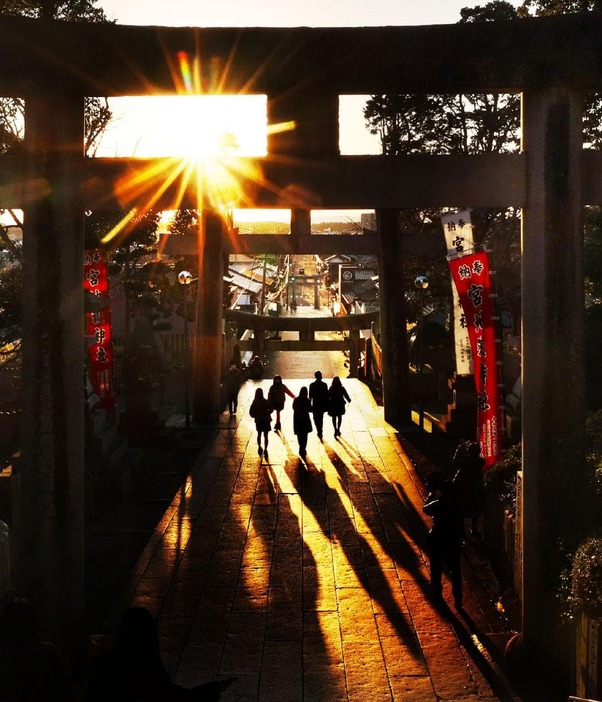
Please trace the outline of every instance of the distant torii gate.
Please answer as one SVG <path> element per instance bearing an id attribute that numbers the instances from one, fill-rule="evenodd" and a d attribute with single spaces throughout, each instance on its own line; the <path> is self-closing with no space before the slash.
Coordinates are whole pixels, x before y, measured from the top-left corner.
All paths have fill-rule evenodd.
<path id="1" fill-rule="evenodd" d="M 286 289 L 286 300 L 289 305 L 295 294 L 295 289 L 297 286 L 297 280 L 299 285 L 303 285 L 308 284 L 313 286 L 314 308 L 319 310 L 321 308 L 320 299 L 320 286 L 326 275 L 325 273 L 313 274 L 308 275 L 297 273 L 289 277 Z"/>
<path id="2" fill-rule="evenodd" d="M 272 317 L 250 314 L 235 310 L 224 310 L 224 318 L 236 325 L 239 330 L 253 329 L 253 339 L 238 341 L 241 351 L 250 350 L 262 357 L 265 353 L 275 351 L 348 351 L 350 376 L 356 378 L 360 352 L 360 330 L 371 329 L 373 324 L 378 321 L 379 311 L 374 312 L 336 317 Z M 299 333 L 298 340 L 277 340 L 266 338 L 267 331 L 291 331 Z M 337 340 L 321 340 L 315 338 L 315 332 L 332 331 L 347 332 L 348 338 Z"/>
<path id="3" fill-rule="evenodd" d="M 557 650 L 552 593 L 545 568 L 557 546 L 550 538 L 577 507 L 572 496 L 583 452 L 584 419 L 582 205 L 602 203 L 602 154 L 582 149 L 582 94 L 602 88 L 602 17 L 589 13 L 516 21 L 424 27 L 313 28 L 157 28 L 0 18 L 0 94 L 26 98 L 25 148 L 0 158 L 0 205 L 25 210 L 24 256 L 23 425 L 19 515 L 14 531 L 19 584 L 37 604 L 48 632 L 71 643 L 83 627 L 83 514 L 84 441 L 82 383 L 82 294 L 83 212 L 88 209 L 139 207 L 150 201 L 155 208 L 200 207 L 204 210 L 199 261 L 197 363 L 203 370 L 204 393 L 195 392 L 195 416 L 210 420 L 218 415 L 223 253 L 230 251 L 337 253 L 376 246 L 379 252 L 385 417 L 402 427 L 407 397 L 404 294 L 399 285 L 404 247 L 397 220 L 400 207 L 522 207 L 522 346 L 524 505 L 525 514 L 523 615 L 526 646 L 553 658 Z M 159 159 L 84 159 L 84 97 L 176 93 L 174 73 L 183 54 L 196 69 L 193 89 L 200 93 L 266 94 L 269 126 L 288 124 L 295 128 L 269 130 L 267 158 L 246 159 L 246 167 L 233 172 L 244 194 L 244 206 L 289 208 L 292 212 L 290 236 L 225 238 L 221 219 L 198 189 Z M 514 154 L 374 156 L 339 155 L 339 95 L 522 92 L 522 151 Z M 377 236 L 323 237 L 310 234 L 311 209 L 376 209 Z"/>

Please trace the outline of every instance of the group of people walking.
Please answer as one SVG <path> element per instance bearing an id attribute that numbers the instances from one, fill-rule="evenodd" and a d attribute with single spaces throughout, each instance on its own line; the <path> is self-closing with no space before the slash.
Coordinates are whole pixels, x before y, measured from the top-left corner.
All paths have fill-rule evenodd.
<path id="1" fill-rule="evenodd" d="M 442 576 L 444 568 L 448 570 L 451 580 L 454 603 L 458 610 L 462 608 L 463 598 L 460 565 L 465 520 L 470 519 L 470 534 L 479 537 L 479 522 L 484 510 L 483 460 L 479 442 L 463 441 L 457 448 L 451 463 L 452 472 L 449 477 L 437 472 L 430 477 L 427 496 L 422 511 L 433 519 L 428 539 L 432 596 L 437 603 L 442 602 Z M 335 438 L 341 437 L 341 425 L 346 406 L 352 400 L 339 377 L 335 376 L 329 385 L 323 380 L 321 371 L 316 371 L 309 387 L 302 386 L 297 397 L 284 383 L 280 375 L 275 376 L 266 397 L 262 388 L 257 388 L 249 412 L 255 422 L 259 455 L 268 458 L 269 433 L 272 429 L 272 416 L 275 412 L 274 431 L 281 432 L 281 414 L 284 409 L 287 395 L 292 398 L 293 430 L 298 440 L 300 457 L 305 460 L 309 435 L 315 426 L 318 438 L 322 441 L 324 414 L 331 416 Z M 233 361 L 226 377 L 226 384 L 230 415 L 236 414 L 238 390 L 242 381 L 242 376 Z"/>
<path id="2" fill-rule="evenodd" d="M 314 372 L 315 379 L 308 387 L 303 386 L 297 396 L 284 384 L 280 375 L 275 376 L 266 397 L 262 388 L 257 388 L 254 399 L 250 407 L 250 415 L 254 418 L 257 432 L 258 454 L 268 456 L 269 433 L 271 430 L 272 414 L 276 412 L 274 428 L 276 432 L 281 431 L 281 414 L 284 408 L 287 395 L 293 398 L 292 406 L 293 412 L 293 430 L 298 439 L 300 456 L 305 459 L 309 434 L 313 431 L 312 418 L 319 439 L 323 439 L 323 420 L 326 413 L 332 418 L 335 439 L 341 435 L 341 424 L 346 405 L 352 401 L 338 376 L 333 377 L 330 387 L 322 378 L 322 373 L 318 371 Z"/>

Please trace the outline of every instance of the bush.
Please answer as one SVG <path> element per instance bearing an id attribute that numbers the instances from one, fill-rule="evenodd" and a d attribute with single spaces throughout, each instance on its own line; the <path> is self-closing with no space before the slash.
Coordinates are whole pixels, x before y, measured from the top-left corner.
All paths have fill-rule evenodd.
<path id="1" fill-rule="evenodd" d="M 516 510 L 516 477 L 517 473 L 522 467 L 522 444 L 518 443 L 509 447 L 502 452 L 502 459 L 492 466 L 486 471 L 484 476 L 485 488 L 488 495 L 492 495 L 503 503 L 505 507 L 514 514 Z"/>
<path id="2" fill-rule="evenodd" d="M 599 495 L 602 491 L 602 409 L 589 413 L 586 422 L 586 439 L 587 443 L 586 454 L 586 459 L 589 471 L 594 484 L 594 490 Z"/>
<path id="3" fill-rule="evenodd" d="M 566 598 L 566 614 L 570 617 L 580 613 L 584 613 L 594 618 L 602 616 L 602 536 L 589 537 L 579 546 L 574 555 L 570 575 L 570 589 L 565 582 L 565 587 L 568 592 Z"/>
<path id="4" fill-rule="evenodd" d="M 600 508 L 600 503 L 602 496 L 602 409 L 588 414 L 586 421 L 586 460 L 582 494 L 580 500 L 579 518 L 575 523 L 576 532 L 573 540 L 567 540 L 567 546 L 571 549 L 571 543 L 578 544 L 569 558 L 569 567 L 562 573 L 559 597 L 563 604 L 564 616 L 569 619 L 582 612 L 592 616 L 602 616 L 602 535 L 602 514 Z"/>

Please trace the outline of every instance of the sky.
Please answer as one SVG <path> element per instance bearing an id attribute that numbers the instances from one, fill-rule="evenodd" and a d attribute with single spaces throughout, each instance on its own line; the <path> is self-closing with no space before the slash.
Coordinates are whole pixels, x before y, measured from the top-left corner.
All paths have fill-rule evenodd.
<path id="1" fill-rule="evenodd" d="M 486 4 L 487 0 L 402 0 L 168 0 L 100 0 L 98 5 L 104 9 L 108 17 L 124 24 L 215 27 L 256 26 L 288 27 L 295 26 L 370 26 L 448 24 L 459 21 L 461 8 Z M 516 0 L 510 0 L 516 7 L 521 3 Z"/>
<path id="2" fill-rule="evenodd" d="M 460 20 L 460 8 L 486 4 L 487 0 L 355 0 L 155 0 L 100 0 L 99 4 L 108 16 L 119 24 L 214 27 L 253 26 L 291 27 L 296 26 L 371 26 L 449 24 Z M 266 152 L 266 96 L 245 96 L 239 99 L 233 96 L 187 97 L 174 96 L 169 98 L 115 98 L 109 101 L 114 118 L 103 138 L 97 156 L 128 156 L 149 157 L 190 155 L 191 151 L 204 157 L 216 150 L 220 135 L 227 131 L 235 134 L 240 156 L 263 156 Z M 381 153 L 379 141 L 366 128 L 362 110 L 368 96 L 342 96 L 340 100 L 340 148 L 343 155 Z M 191 134 L 197 135 L 196 143 L 191 145 Z M 182 109 L 182 100 L 186 100 L 186 109 Z M 518 7 L 520 0 L 511 0 Z"/>

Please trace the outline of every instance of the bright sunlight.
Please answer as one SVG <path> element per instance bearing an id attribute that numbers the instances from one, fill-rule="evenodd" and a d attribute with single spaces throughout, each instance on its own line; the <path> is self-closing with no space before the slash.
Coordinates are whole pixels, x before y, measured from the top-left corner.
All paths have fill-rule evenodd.
<path id="1" fill-rule="evenodd" d="M 109 104 L 113 117 L 100 143 L 96 157 L 137 157 L 141 158 L 170 157 L 211 159 L 217 157 L 225 147 L 230 148 L 240 157 L 265 156 L 267 152 L 267 99 L 265 95 L 176 95 L 172 96 L 125 97 L 109 98 Z"/>
<path id="2" fill-rule="evenodd" d="M 177 192 L 169 209 L 177 210 L 180 206 L 190 185 L 196 190 L 197 209 L 211 208 L 223 212 L 233 228 L 233 209 L 253 207 L 239 184 L 241 180 L 261 183 L 261 173 L 251 171 L 254 167 L 249 157 L 266 157 L 268 131 L 295 129 L 294 123 L 267 125 L 267 96 L 260 94 L 202 94 L 199 65 L 182 52 L 172 67 L 176 94 L 108 98 L 112 118 L 93 156 L 108 158 L 158 158 L 141 171 L 127 175 L 117 184 L 115 194 L 126 214 L 120 223 L 104 237 L 103 243 L 115 242 L 126 235 L 139 213 L 156 209 L 164 193 L 177 184 Z M 357 131 L 362 107 L 356 96 L 352 111 L 356 116 L 349 131 Z M 369 148 L 359 147 L 365 154 L 375 148 L 370 143 Z M 341 129 L 347 132 L 345 120 L 340 118 Z"/>

